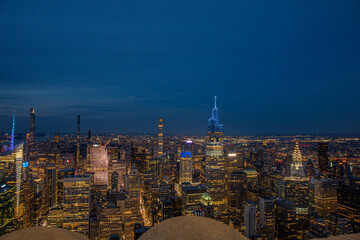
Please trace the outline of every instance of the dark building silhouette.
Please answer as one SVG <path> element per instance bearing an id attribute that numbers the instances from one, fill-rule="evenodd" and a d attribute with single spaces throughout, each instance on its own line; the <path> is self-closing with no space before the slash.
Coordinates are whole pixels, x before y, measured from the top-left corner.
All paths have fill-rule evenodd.
<path id="1" fill-rule="evenodd" d="M 28 145 L 29 146 L 31 146 L 35 141 L 35 112 L 34 108 L 30 108 L 29 126 Z"/>
<path id="2" fill-rule="evenodd" d="M 329 172 L 329 165 L 328 148 L 328 143 L 322 142 L 320 143 L 318 143 L 318 158 L 319 172 L 320 176 L 324 176 L 324 174 Z"/>
<path id="3" fill-rule="evenodd" d="M 281 199 L 275 202 L 276 207 L 275 214 L 276 223 L 275 221 L 275 237 L 278 239 L 297 239 L 297 230 L 296 209 L 296 204 L 293 202 L 285 199 Z"/>

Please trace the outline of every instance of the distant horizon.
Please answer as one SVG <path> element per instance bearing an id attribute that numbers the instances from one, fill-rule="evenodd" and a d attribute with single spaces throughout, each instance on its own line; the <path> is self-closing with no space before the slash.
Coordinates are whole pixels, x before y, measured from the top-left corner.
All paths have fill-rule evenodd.
<path id="1" fill-rule="evenodd" d="M 287 137 L 285 136 L 294 137 L 296 136 L 301 137 L 305 137 L 309 136 L 314 137 L 318 136 L 323 137 L 341 137 L 345 136 L 352 137 L 360 137 L 360 133 L 326 133 L 312 134 L 302 133 L 270 134 L 245 134 L 247 135 L 225 134 L 224 132 L 224 137 L 281 137 Z M 107 133 L 95 132 L 91 132 L 92 136 L 98 136 L 96 135 L 103 136 L 117 135 L 142 136 L 153 136 L 157 137 L 157 132 L 151 133 L 123 133 L 125 132 L 120 133 L 116 132 L 112 133 Z M 72 135 L 76 136 L 76 132 L 36 132 L 34 136 L 45 135 L 40 137 L 41 138 L 47 136 L 51 136 L 57 133 L 61 136 L 64 135 Z M 164 137 L 169 136 L 201 136 L 206 137 L 206 133 L 204 134 L 194 134 L 188 133 L 190 134 L 178 133 L 164 133 Z M 27 132 L 16 133 L 15 131 L 15 136 L 26 135 Z M 11 132 L 0 132 L 0 135 L 9 134 L 10 136 Z M 87 136 L 88 132 L 81 132 L 80 135 L 83 136 Z"/>

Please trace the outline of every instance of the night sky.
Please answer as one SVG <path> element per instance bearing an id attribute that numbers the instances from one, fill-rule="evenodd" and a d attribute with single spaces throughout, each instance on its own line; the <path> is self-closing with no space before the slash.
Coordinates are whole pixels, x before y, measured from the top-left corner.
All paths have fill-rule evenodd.
<path id="1" fill-rule="evenodd" d="M 224 124 L 225 135 L 310 133 L 314 134 L 337 133 L 360 133 L 360 0 L 282 0 L 186 1 L 182 0 L 134 1 L 127 0 L 105 1 L 64 1 L 40 0 L 32 1 L 0 0 L 0 132 L 10 132 L 12 109 L 16 110 L 17 121 L 16 132 L 26 132 L 28 128 L 28 113 L 30 107 L 36 107 L 36 132 L 76 132 L 76 114 L 82 115 L 82 132 L 92 129 L 94 133 L 155 133 L 157 129 L 157 118 L 164 117 L 164 133 L 206 134 L 207 120 L 210 116 L 214 95 L 218 96 L 220 121 Z"/>

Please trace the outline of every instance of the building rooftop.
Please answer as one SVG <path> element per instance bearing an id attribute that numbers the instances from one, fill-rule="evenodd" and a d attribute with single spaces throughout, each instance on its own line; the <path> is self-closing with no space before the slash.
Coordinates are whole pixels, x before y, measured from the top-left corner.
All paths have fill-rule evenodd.
<path id="1" fill-rule="evenodd" d="M 184 239 L 191 240 L 248 240 L 249 239 L 227 225 L 210 218 L 191 216 L 182 216 L 169 219 L 153 227 L 142 235 L 138 240 L 182 240 Z M 4 235 L 0 236 L 0 240 L 84 240 L 88 239 L 85 235 L 69 231 L 64 229 L 52 227 L 34 227 L 32 228 L 27 228 Z M 343 235 L 326 238 L 326 240 L 356 240 L 360 239 L 360 233 L 355 234 Z"/>
<path id="2" fill-rule="evenodd" d="M 200 193 L 206 191 L 206 188 L 202 185 L 198 185 L 200 186 L 184 186 L 182 187 L 182 191 L 184 191 L 186 193 Z"/>
<path id="3" fill-rule="evenodd" d="M 210 218 L 193 216 L 180 216 L 182 217 L 177 217 L 166 220 L 160 224 L 155 226 L 142 235 L 138 240 L 154 240 L 152 239 L 161 240 L 179 240 L 185 239 L 189 240 L 193 239 L 200 240 L 219 240 L 223 239 L 230 240 L 247 240 L 247 238 L 229 226 Z"/>
<path id="4" fill-rule="evenodd" d="M 8 185 L 5 183 L 0 183 L 0 193 L 3 193 L 13 188 L 15 188 Z"/>
<path id="5" fill-rule="evenodd" d="M 59 228 L 41 227 L 33 227 L 31 228 L 25 228 L 21 230 L 12 232 L 8 234 L 4 235 L 0 237 L 0 240 L 61 240 L 85 240 L 89 239 L 84 235 L 79 233 L 72 232 L 64 229 Z"/>

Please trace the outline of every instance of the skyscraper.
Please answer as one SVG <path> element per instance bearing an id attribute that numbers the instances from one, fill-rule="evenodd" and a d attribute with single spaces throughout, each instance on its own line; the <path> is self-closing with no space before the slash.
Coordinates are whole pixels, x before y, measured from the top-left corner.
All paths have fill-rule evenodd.
<path id="1" fill-rule="evenodd" d="M 24 155 L 23 152 L 23 143 L 22 143 L 16 146 L 16 156 L 15 160 L 16 168 L 16 189 L 15 195 L 16 193 L 15 206 L 15 216 L 16 218 L 20 218 L 21 214 L 22 214 L 20 210 L 20 200 L 22 193 L 22 178 L 23 158 Z"/>
<path id="2" fill-rule="evenodd" d="M 282 199 L 281 199 L 275 202 L 276 207 L 275 214 L 275 216 L 276 221 L 275 222 L 275 235 L 276 239 L 285 239 L 289 240 L 292 239 L 296 239 L 297 235 L 296 209 L 296 204 L 293 202 L 288 200 Z"/>
<path id="3" fill-rule="evenodd" d="M 105 145 L 99 145 L 95 144 L 90 147 L 88 157 L 89 155 L 90 171 L 95 173 L 94 178 L 94 185 L 97 186 L 108 186 L 108 165 L 109 161 L 107 152 L 106 147 Z"/>
<path id="4" fill-rule="evenodd" d="M 321 180 L 316 180 L 314 181 L 315 185 L 315 211 L 317 211 L 320 216 L 324 217 L 325 221 L 327 222 L 329 218 L 330 214 L 330 212 L 335 212 L 337 209 L 337 190 L 338 182 L 334 180 L 326 179 L 319 179 Z"/>
<path id="5" fill-rule="evenodd" d="M 78 167 L 80 160 L 79 161 L 80 155 L 80 115 L 78 115 L 77 118 L 77 132 L 76 145 L 77 143 L 76 148 L 76 157 L 75 166 L 73 167 L 77 168 L 78 168 Z"/>
<path id="6" fill-rule="evenodd" d="M 337 209 L 337 213 L 338 212 L 340 216 L 347 218 L 353 225 L 354 229 L 354 231 L 359 233 L 360 231 L 360 189 L 356 189 L 352 186 L 340 185 L 340 186 L 338 190 Z"/>
<path id="7" fill-rule="evenodd" d="M 31 146 L 35 141 L 35 112 L 34 108 L 30 108 L 29 126 L 29 131 L 28 142 L 28 146 Z"/>
<path id="8" fill-rule="evenodd" d="M 298 142 L 296 142 L 295 149 L 293 155 L 293 160 L 291 164 L 291 176 L 284 179 L 285 183 L 285 198 L 295 203 L 296 205 L 296 213 L 299 214 L 304 215 L 308 214 L 309 200 L 309 178 L 305 177 L 305 173 L 301 153 L 299 147 Z"/>
<path id="9" fill-rule="evenodd" d="M 11 139 L 10 150 L 13 150 L 14 148 L 14 139 L 15 123 L 15 109 L 13 112 L 13 119 L 12 128 Z"/>
<path id="10" fill-rule="evenodd" d="M 161 118 L 159 118 L 158 127 L 158 148 L 157 157 L 160 158 L 163 156 L 163 119 Z"/>
<path id="11" fill-rule="evenodd" d="M 319 144 L 318 142 L 318 163 L 320 177 L 321 176 L 325 175 L 323 174 L 329 172 L 329 166 L 328 149 L 328 143 L 324 142 L 320 142 Z"/>
<path id="12" fill-rule="evenodd" d="M 3 234 L 8 233 L 14 230 L 14 216 L 15 198 L 14 187 L 11 187 L 6 184 L 1 184 L 0 187 L 0 236 Z"/>
<path id="13" fill-rule="evenodd" d="M 296 142 L 295 149 L 293 155 L 293 160 L 291 164 L 291 176 L 295 176 L 304 177 L 304 171 L 302 158 L 298 143 L 299 142 Z"/>
<path id="14" fill-rule="evenodd" d="M 212 115 L 208 122 L 208 130 L 206 140 L 206 155 L 205 159 L 204 180 L 204 184 L 210 196 L 212 197 L 215 210 L 223 210 L 225 206 L 225 165 L 223 143 L 223 125 L 219 123 L 218 116 L 218 109 L 216 105 L 216 96 L 215 98 L 215 104 L 212 110 Z"/>
<path id="15" fill-rule="evenodd" d="M 19 143 L 21 144 L 16 145 L 12 151 L 7 151 L 1 154 L 0 155 L 0 172 L 6 173 L 5 174 L 0 181 L 3 180 L 10 186 L 15 188 L 15 210 L 14 215 L 15 219 L 19 219 L 22 215 L 21 206 L 21 199 L 23 188 L 22 189 L 23 171 L 23 156 L 24 150 L 23 143 Z"/>
<path id="16" fill-rule="evenodd" d="M 184 182 L 187 182 L 192 183 L 192 156 L 191 152 L 183 152 L 185 151 L 181 152 L 180 161 L 180 184 Z"/>
<path id="17" fill-rule="evenodd" d="M 265 235 L 267 239 L 273 239 L 275 235 L 275 202 L 276 198 L 264 197 L 260 197 L 259 200 L 259 216 L 260 220 L 259 223 L 265 230 Z"/>
<path id="18" fill-rule="evenodd" d="M 89 225 L 90 203 L 91 201 L 90 196 L 91 180 L 90 176 L 76 176 L 72 177 L 64 178 L 64 182 L 63 219 L 63 228 L 69 230 L 79 232 L 88 235 L 89 229 Z"/>
<path id="19" fill-rule="evenodd" d="M 301 215 L 307 215 L 308 214 L 309 202 L 309 180 L 311 179 L 304 177 L 286 177 L 285 180 L 285 198 L 295 203 L 296 205 L 296 214 Z"/>
<path id="20" fill-rule="evenodd" d="M 251 238 L 256 235 L 256 207 L 254 203 L 250 201 L 245 205 L 244 214 L 244 219 L 245 231 L 244 235 L 248 238 Z"/>
<path id="21" fill-rule="evenodd" d="M 128 193 L 128 200 L 126 203 L 126 207 L 129 214 L 128 224 L 124 225 L 129 229 L 125 231 L 125 239 L 129 239 L 133 238 L 134 234 L 134 224 L 141 221 L 140 204 L 140 179 L 139 172 L 135 165 L 133 165 L 128 175 L 126 175 L 127 180 L 126 183 L 126 189 Z"/>

